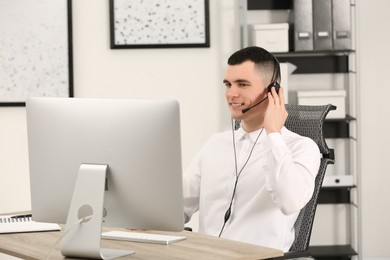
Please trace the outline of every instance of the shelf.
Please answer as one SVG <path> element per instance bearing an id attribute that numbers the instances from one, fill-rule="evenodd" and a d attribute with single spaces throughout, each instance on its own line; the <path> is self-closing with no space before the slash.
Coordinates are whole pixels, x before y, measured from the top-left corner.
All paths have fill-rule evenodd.
<path id="1" fill-rule="evenodd" d="M 349 245 L 334 245 L 330 246 L 310 246 L 309 249 L 311 256 L 315 258 L 317 260 L 328 260 L 332 259 L 347 260 L 351 259 L 351 257 L 357 255 L 357 252 Z"/>
<path id="2" fill-rule="evenodd" d="M 346 118 L 336 119 L 326 119 L 323 127 L 324 137 L 327 138 L 348 138 L 350 137 L 349 130 L 349 123 L 354 120 L 356 120 L 356 119 L 348 115 L 347 114 Z"/>
<path id="3" fill-rule="evenodd" d="M 291 9 L 292 7 L 292 0 L 259 0 L 247 0 L 247 6 L 248 10 L 284 10 Z"/>
<path id="4" fill-rule="evenodd" d="M 280 54 L 274 54 L 280 62 L 289 62 L 293 64 L 297 67 L 293 74 L 300 74 L 323 73 L 349 73 L 349 58 L 348 54 L 344 53 L 334 52 L 329 52 L 329 53 L 321 55 L 317 53 L 311 55 L 306 53 L 307 55 L 300 54 L 294 53 L 288 53 L 292 55 Z"/>
<path id="5" fill-rule="evenodd" d="M 356 111 L 359 104 L 357 97 L 352 95 L 358 93 L 358 77 L 357 54 L 355 49 L 329 50 L 294 51 L 294 19 L 290 19 L 294 13 L 294 0 L 242 0 L 240 7 L 247 7 L 245 8 L 240 8 L 241 41 L 242 47 L 248 46 L 250 33 L 247 25 L 251 24 L 269 22 L 267 23 L 284 22 L 289 23 L 289 52 L 274 52 L 272 53 L 281 63 L 286 62 L 293 64 L 296 68 L 292 74 L 297 75 L 295 79 L 302 81 L 306 80 L 306 75 L 310 80 L 317 74 L 338 74 L 335 77 L 344 79 L 343 89 L 346 90 L 347 96 L 346 95 L 347 112 Z M 347 150 L 345 153 L 345 160 L 351 160 L 345 163 L 345 172 L 353 171 L 352 176 L 355 176 L 355 168 L 359 167 L 358 157 L 357 130 L 356 118 L 346 115 L 346 118 L 334 119 L 326 119 L 323 126 L 323 134 L 326 139 L 333 139 L 342 138 L 346 140 Z M 360 212 L 359 201 L 355 201 L 355 193 L 360 192 L 359 187 L 346 182 L 350 186 L 326 186 L 321 188 L 318 198 L 318 204 L 335 205 L 339 205 L 343 207 L 356 206 L 359 210 L 353 210 L 350 216 L 346 216 L 352 218 L 352 214 L 357 214 L 357 218 L 360 218 Z M 358 255 L 357 251 L 349 245 L 329 245 L 327 246 L 310 246 L 309 250 L 313 259 L 324 260 L 334 259 L 339 260 L 349 260 Z M 346 233 L 359 241 L 361 237 L 359 226 L 351 222 L 345 224 L 349 227 Z M 351 34 L 356 32 L 356 3 L 352 0 L 351 7 L 351 25 Z M 288 20 L 262 19 L 255 20 L 255 17 L 263 16 L 264 12 L 264 17 L 268 15 L 272 17 L 280 15 L 284 15 L 288 14 Z M 351 46 L 356 46 L 356 37 L 353 37 Z M 330 83 L 329 88 L 333 89 L 332 83 Z M 340 183 L 333 185 L 342 185 Z M 332 240 L 328 243 L 332 244 Z M 356 247 L 360 248 L 360 244 Z"/>
<path id="6" fill-rule="evenodd" d="M 351 202 L 351 196 L 350 191 L 351 189 L 357 187 L 355 186 L 340 186 L 336 187 L 322 187 L 319 193 L 318 198 L 318 204 L 346 204 Z"/>

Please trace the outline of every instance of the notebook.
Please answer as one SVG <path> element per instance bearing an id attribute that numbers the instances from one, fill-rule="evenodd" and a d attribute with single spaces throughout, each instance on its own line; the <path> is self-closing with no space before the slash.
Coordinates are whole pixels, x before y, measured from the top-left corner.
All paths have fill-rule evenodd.
<path id="1" fill-rule="evenodd" d="M 60 231 L 60 225 L 53 223 L 49 223 L 37 222 L 33 221 L 31 215 L 2 215 L 0 218 L 0 233 L 13 233 L 30 232 L 53 231 Z"/>

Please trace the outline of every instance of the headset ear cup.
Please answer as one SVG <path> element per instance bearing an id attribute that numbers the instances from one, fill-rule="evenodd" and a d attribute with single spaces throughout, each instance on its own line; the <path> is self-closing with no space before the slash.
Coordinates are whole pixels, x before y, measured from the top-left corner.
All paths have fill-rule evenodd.
<path id="1" fill-rule="evenodd" d="M 274 85 L 276 93 L 278 93 L 280 88 L 280 84 L 278 82 L 274 82 L 273 87 Z"/>
<path id="2" fill-rule="evenodd" d="M 281 77 L 280 66 L 279 62 L 276 57 L 271 54 L 273 58 L 274 64 L 273 68 L 273 72 L 271 84 L 267 86 L 267 91 L 271 93 L 272 87 L 276 87 L 275 88 L 276 93 L 278 93 L 280 88 L 280 84 L 277 82 L 281 80 Z"/>
<path id="3" fill-rule="evenodd" d="M 271 83 L 267 88 L 268 92 L 271 92 L 272 88 L 272 87 L 276 87 L 275 88 L 276 93 L 278 93 L 280 88 L 280 84 L 279 83 L 275 81 L 276 82 Z"/>

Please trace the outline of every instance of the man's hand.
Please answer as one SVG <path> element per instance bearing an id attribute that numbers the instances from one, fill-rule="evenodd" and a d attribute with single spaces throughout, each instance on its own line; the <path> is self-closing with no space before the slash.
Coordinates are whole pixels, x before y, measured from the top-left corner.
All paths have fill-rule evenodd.
<path id="1" fill-rule="evenodd" d="M 284 88 L 280 86 L 279 93 L 280 94 L 276 94 L 275 87 L 272 87 L 271 92 L 268 92 L 268 105 L 264 117 L 264 127 L 267 133 L 279 132 L 284 125 L 288 115 L 288 112 L 286 111 L 284 99 Z"/>

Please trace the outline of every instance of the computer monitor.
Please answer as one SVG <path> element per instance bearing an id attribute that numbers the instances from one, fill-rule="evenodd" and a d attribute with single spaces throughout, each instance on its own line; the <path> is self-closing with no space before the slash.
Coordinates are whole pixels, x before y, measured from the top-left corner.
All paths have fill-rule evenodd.
<path id="1" fill-rule="evenodd" d="M 127 228 L 175 231 L 183 230 L 184 224 L 182 193 L 182 175 L 179 106 L 176 100 L 109 99 L 71 98 L 28 98 L 26 102 L 31 198 L 32 215 L 35 221 L 44 222 L 66 223 L 67 238 L 63 238 L 62 254 L 66 256 L 91 257 L 83 253 L 87 247 L 93 247 L 93 251 L 98 251 L 96 258 L 105 258 L 104 254 L 110 254 L 108 249 L 100 249 L 101 229 L 102 225 Z M 93 245 L 85 245 L 85 240 L 92 240 Z"/>

